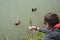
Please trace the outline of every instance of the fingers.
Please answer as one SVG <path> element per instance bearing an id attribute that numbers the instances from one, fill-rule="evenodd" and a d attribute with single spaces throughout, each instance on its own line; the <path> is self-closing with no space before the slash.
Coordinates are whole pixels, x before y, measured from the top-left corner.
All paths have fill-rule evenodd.
<path id="1" fill-rule="evenodd" d="M 36 27 L 34 26 L 29 26 L 28 29 L 31 30 L 31 31 L 36 29 Z"/>
<path id="2" fill-rule="evenodd" d="M 32 29 L 31 25 L 30 27 L 29 25 L 28 29 Z"/>

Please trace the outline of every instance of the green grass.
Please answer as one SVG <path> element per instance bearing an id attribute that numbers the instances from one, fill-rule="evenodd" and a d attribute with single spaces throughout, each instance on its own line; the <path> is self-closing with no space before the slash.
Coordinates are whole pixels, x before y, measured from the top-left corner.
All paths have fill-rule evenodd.
<path id="1" fill-rule="evenodd" d="M 42 37 L 45 35 L 43 33 L 39 32 L 33 35 L 33 39 L 32 39 L 31 35 L 29 38 L 28 34 L 25 38 L 22 39 L 24 40 L 42 40 Z"/>
<path id="2" fill-rule="evenodd" d="M 32 26 L 32 17 L 29 21 L 30 26 Z"/>

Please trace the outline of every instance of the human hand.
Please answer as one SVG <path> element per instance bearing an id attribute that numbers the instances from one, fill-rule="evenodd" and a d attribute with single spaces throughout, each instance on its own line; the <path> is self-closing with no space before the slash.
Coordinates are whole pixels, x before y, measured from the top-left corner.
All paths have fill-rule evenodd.
<path id="1" fill-rule="evenodd" d="M 28 29 L 32 31 L 32 30 L 36 30 L 38 28 L 34 26 L 29 26 L 29 28 Z"/>

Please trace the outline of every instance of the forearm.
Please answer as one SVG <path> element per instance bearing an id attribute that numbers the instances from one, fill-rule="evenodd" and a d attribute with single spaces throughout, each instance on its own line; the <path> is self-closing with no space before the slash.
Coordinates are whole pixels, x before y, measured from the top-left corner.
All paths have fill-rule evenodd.
<path id="1" fill-rule="evenodd" d="M 50 31 L 46 28 L 38 28 L 37 26 L 36 30 L 40 32 L 46 33 Z"/>

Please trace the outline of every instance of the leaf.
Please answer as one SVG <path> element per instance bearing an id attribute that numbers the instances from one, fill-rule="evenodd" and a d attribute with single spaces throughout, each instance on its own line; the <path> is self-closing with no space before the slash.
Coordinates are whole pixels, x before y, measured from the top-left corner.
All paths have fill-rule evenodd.
<path id="1" fill-rule="evenodd" d="M 29 21 L 30 26 L 32 26 L 32 17 Z"/>

